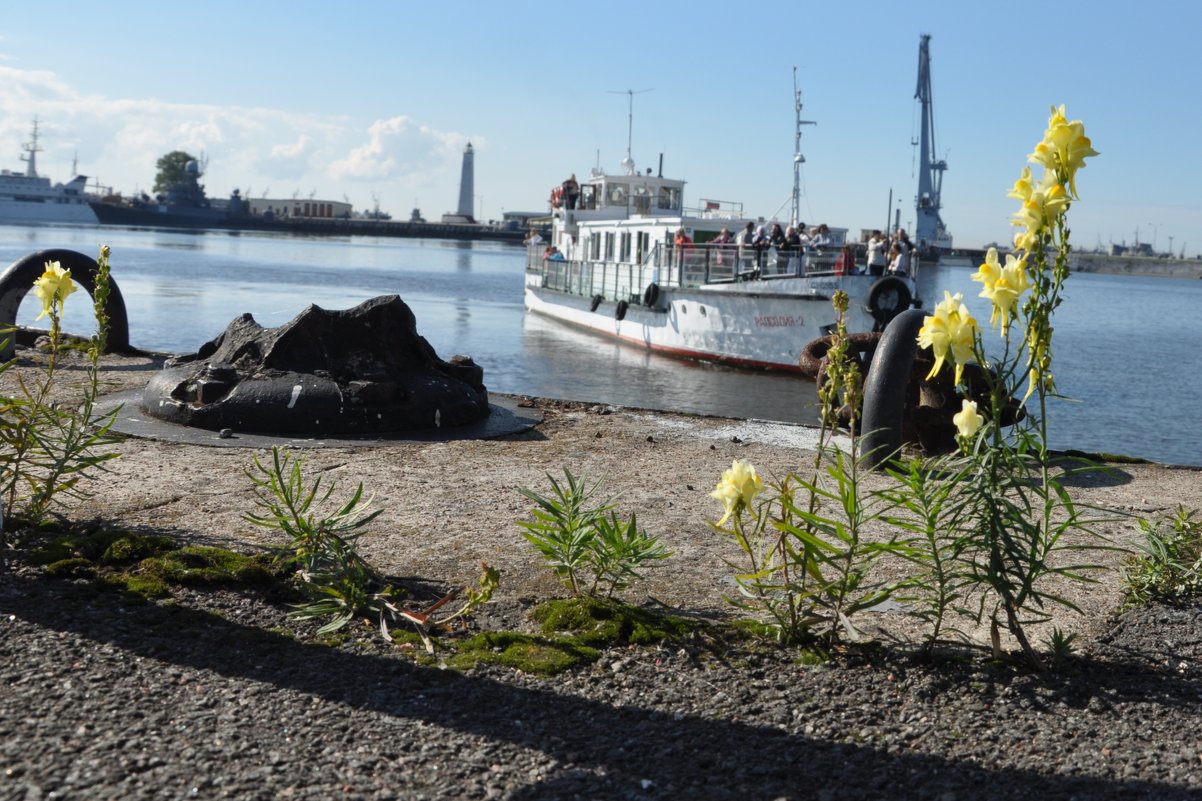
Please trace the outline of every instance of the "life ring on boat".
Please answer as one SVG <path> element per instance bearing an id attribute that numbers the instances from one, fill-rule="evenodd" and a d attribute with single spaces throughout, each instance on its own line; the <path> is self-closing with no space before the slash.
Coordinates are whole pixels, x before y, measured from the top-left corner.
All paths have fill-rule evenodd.
<path id="1" fill-rule="evenodd" d="M 660 295 L 660 288 L 657 283 L 652 282 L 647 287 L 643 295 L 643 305 L 647 307 L 654 307 L 658 300 Z"/>
<path id="2" fill-rule="evenodd" d="M 615 318 L 619 321 L 623 320 L 626 314 L 628 307 L 628 303 L 626 300 L 622 300 L 617 303 L 615 310 Z"/>
<path id="3" fill-rule="evenodd" d="M 883 331 L 891 320 L 911 305 L 912 295 L 905 281 L 895 276 L 880 277 L 871 287 L 867 297 L 867 309 L 873 316 L 875 322 L 874 331 Z"/>
<path id="4" fill-rule="evenodd" d="M 595 313 L 603 300 L 603 296 L 598 294 L 593 296 L 590 303 L 590 311 Z"/>

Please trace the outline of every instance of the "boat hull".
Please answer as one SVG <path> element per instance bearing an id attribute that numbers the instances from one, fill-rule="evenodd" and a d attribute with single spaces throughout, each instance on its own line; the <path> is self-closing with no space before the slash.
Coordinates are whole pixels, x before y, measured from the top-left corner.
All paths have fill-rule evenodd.
<path id="1" fill-rule="evenodd" d="M 524 300 L 527 311 L 663 354 L 736 366 L 798 372 L 801 349 L 811 340 L 829 334 L 837 319 L 830 297 L 837 288 L 847 292 L 852 299 L 847 321 L 849 330 L 872 330 L 875 322 L 865 307 L 867 295 L 877 280 L 870 276 L 833 276 L 821 282 L 822 292 L 815 291 L 815 280 L 809 281 L 806 293 L 790 292 L 788 282 L 764 282 L 761 290 L 741 283 L 737 292 L 726 286 L 658 287 L 654 304 L 646 305 L 647 296 L 632 296 L 624 301 L 600 300 L 540 286 L 539 275 L 528 274 Z"/>
<path id="2" fill-rule="evenodd" d="M 0 199 L 0 224 L 40 224 L 44 223 L 83 224 L 95 224 L 98 219 L 86 203 L 22 202 L 9 199 Z"/>
<path id="3" fill-rule="evenodd" d="M 101 224 L 112 225 L 189 228 L 211 228 L 220 226 L 226 221 L 227 215 L 224 211 L 207 208 L 187 209 L 178 209 L 156 206 L 136 207 L 104 202 L 93 202 L 91 207 L 95 217 Z"/>

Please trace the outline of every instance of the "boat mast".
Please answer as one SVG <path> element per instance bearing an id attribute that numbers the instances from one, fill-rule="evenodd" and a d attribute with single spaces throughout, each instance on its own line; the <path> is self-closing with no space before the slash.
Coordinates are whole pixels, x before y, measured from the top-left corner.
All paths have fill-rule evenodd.
<path id="1" fill-rule="evenodd" d="M 941 189 L 943 173 L 947 169 L 946 160 L 932 160 L 932 154 L 935 148 L 933 106 L 930 71 L 929 34 L 922 34 L 920 41 L 917 88 L 915 96 L 921 104 L 921 125 L 918 193 L 916 199 L 915 243 L 922 249 L 934 247 L 945 236 L 944 225 L 939 213 L 941 206 Z"/>
<path id="2" fill-rule="evenodd" d="M 21 156 L 21 160 L 27 162 L 26 175 L 28 177 L 34 178 L 38 177 L 36 167 L 36 154 L 42 150 L 38 146 L 39 137 L 38 122 L 36 116 L 33 122 L 32 141 L 22 146 L 28 155 Z"/>
<path id="3" fill-rule="evenodd" d="M 634 174 L 634 162 L 632 158 L 633 103 L 633 95 L 652 91 L 653 89 L 634 90 L 628 89 L 623 91 L 611 91 L 608 93 L 624 94 L 628 94 L 628 141 L 626 157 L 622 164 L 628 175 Z"/>
<path id="4" fill-rule="evenodd" d="M 802 105 L 801 98 L 801 92 L 797 86 L 797 69 L 794 65 L 793 72 L 793 84 L 795 103 L 795 153 L 793 163 L 793 177 L 792 204 L 790 220 L 790 225 L 795 226 L 799 223 L 800 197 L 800 175 L 801 165 L 806 161 L 801 151 L 801 139 L 802 125 L 816 125 L 816 121 L 802 121 L 801 116 Z"/>

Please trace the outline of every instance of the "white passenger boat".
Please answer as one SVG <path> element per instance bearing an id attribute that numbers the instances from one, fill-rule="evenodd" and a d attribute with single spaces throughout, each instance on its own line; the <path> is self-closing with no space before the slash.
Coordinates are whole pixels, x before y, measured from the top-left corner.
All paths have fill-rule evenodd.
<path id="1" fill-rule="evenodd" d="M 38 145 L 38 125 L 35 119 L 31 142 L 23 147 L 27 154 L 21 157 L 27 163 L 23 173 L 0 169 L 0 223 L 97 223 L 97 218 L 89 205 L 85 190 L 87 178 L 81 175 L 64 184 L 52 184 L 50 179 L 37 175 L 36 154 L 41 151 Z"/>
<path id="2" fill-rule="evenodd" d="M 905 275 L 872 276 L 854 268 L 854 249 L 846 243 L 846 229 L 831 229 L 825 244 L 787 252 L 712 243 L 724 228 L 736 236 L 750 224 L 755 228 L 765 221 L 744 216 L 741 204 L 702 199 L 691 209 L 684 207 L 684 181 L 637 171 L 628 153 L 620 173 L 595 170 L 581 184 L 574 204 L 559 191 L 552 194 L 551 241 L 529 243 L 525 275 L 525 307 L 529 311 L 666 354 L 732 365 L 798 371 L 801 349 L 811 340 L 831 333 L 837 316 L 830 300 L 838 289 L 849 294 L 847 322 L 849 332 L 879 331 L 896 315 L 916 302 L 917 261 Z M 677 233 L 682 230 L 690 242 L 676 245 Z"/>

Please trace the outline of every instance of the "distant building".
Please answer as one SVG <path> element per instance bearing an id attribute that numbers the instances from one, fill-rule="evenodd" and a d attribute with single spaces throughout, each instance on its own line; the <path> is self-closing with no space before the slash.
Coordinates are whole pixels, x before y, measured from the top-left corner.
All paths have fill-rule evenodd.
<path id="1" fill-rule="evenodd" d="M 353 207 L 350 203 L 336 201 L 309 199 L 289 199 L 251 198 L 246 201 L 252 216 L 280 219 L 345 219 L 352 217 Z"/>

